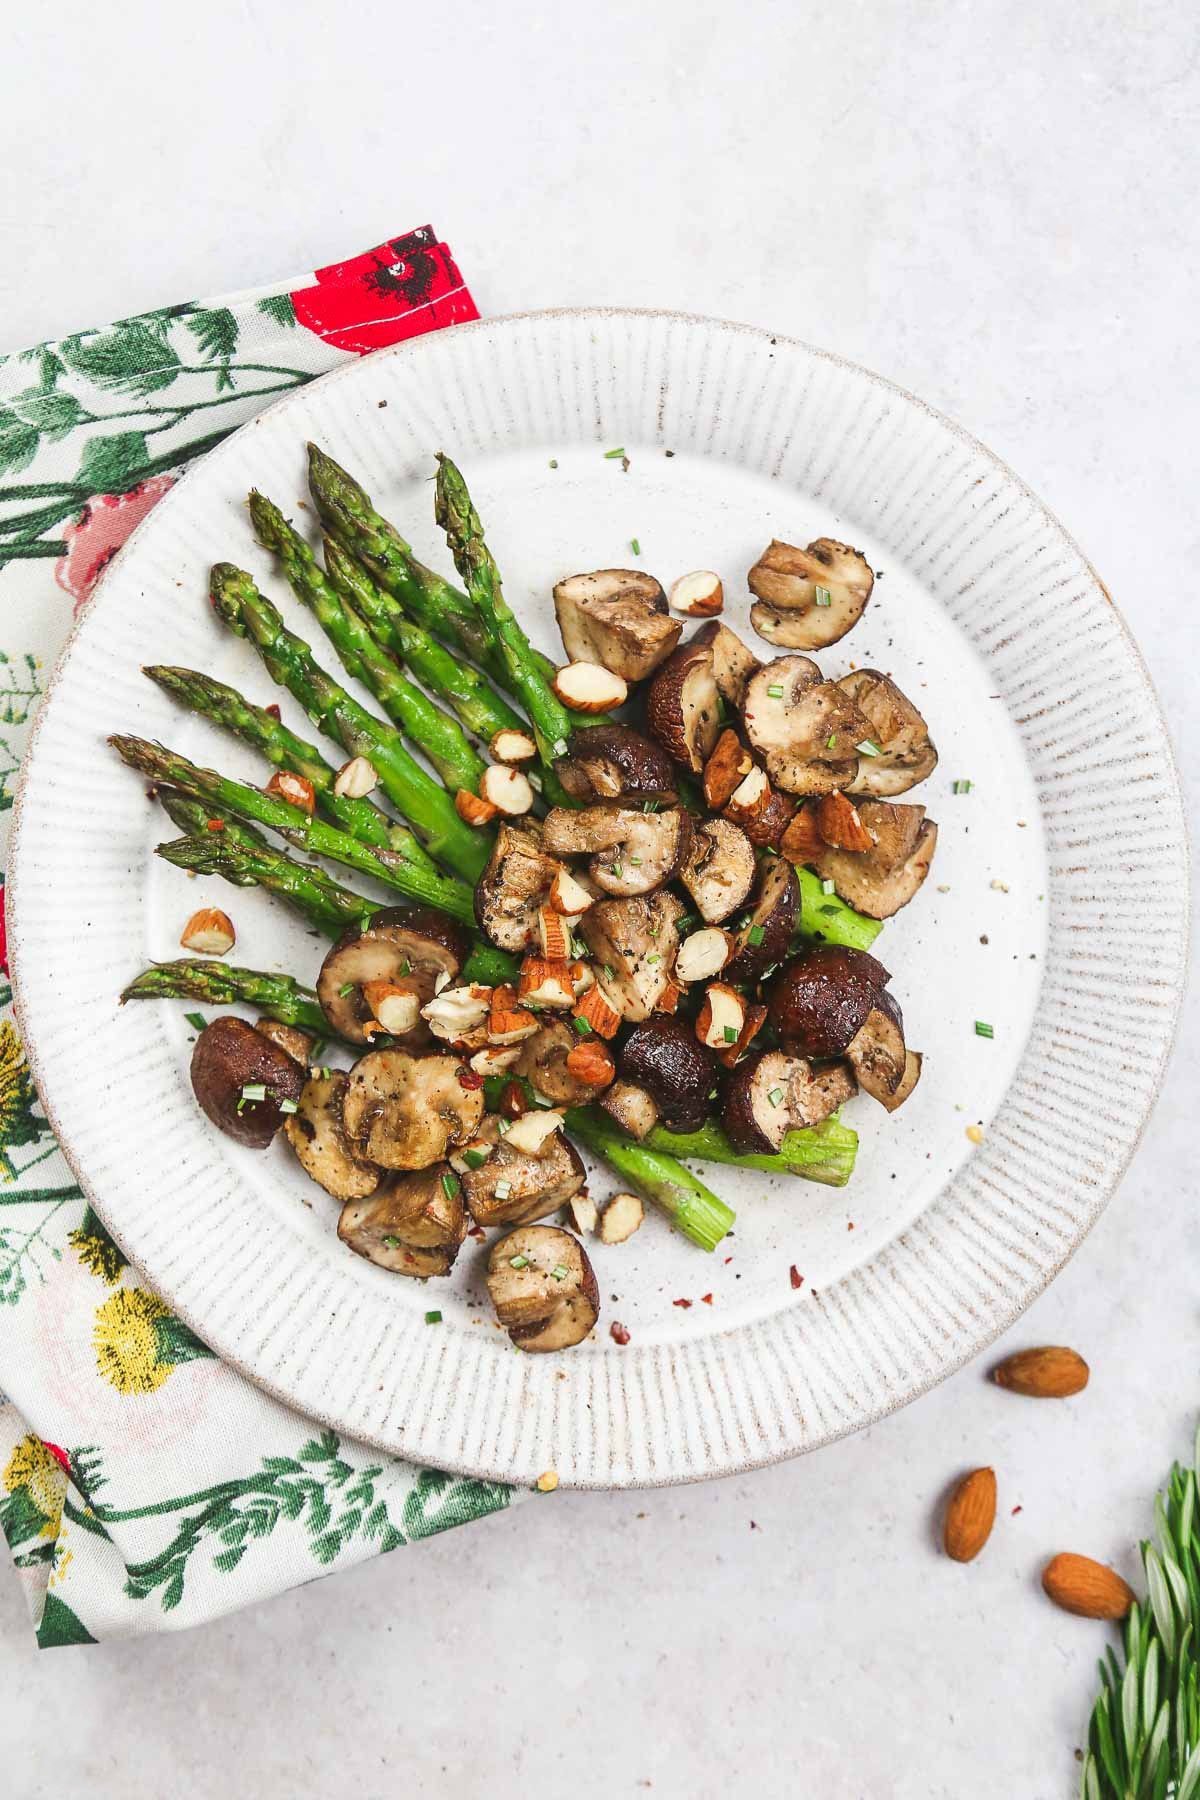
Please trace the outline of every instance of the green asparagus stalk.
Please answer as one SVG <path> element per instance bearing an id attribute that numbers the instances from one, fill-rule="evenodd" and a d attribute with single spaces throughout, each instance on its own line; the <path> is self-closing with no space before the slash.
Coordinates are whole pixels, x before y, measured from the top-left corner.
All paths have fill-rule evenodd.
<path id="1" fill-rule="evenodd" d="M 267 709 L 254 705 L 232 688 L 198 672 L 179 667 L 149 666 L 142 671 L 196 714 L 212 721 L 259 750 L 273 765 L 304 777 L 313 787 L 318 807 L 339 827 L 364 844 L 413 852 L 417 860 L 433 865 L 409 828 L 394 821 L 369 799 L 337 795 L 334 790 L 337 772 L 323 757 L 319 749 L 294 734 Z"/>
<path id="2" fill-rule="evenodd" d="M 314 661 L 310 647 L 287 629 L 277 609 L 258 592 L 250 576 L 228 564 L 217 564 L 210 574 L 213 607 L 235 633 L 253 640 L 271 676 L 290 691 L 321 730 L 336 738 L 352 756 L 361 755 L 371 761 L 386 794 L 437 860 L 474 881 L 481 875 L 490 855 L 490 837 L 467 826 L 459 816 L 449 795 L 407 752 L 395 731 L 362 707 Z"/>
<path id="3" fill-rule="evenodd" d="M 629 1139 L 596 1108 L 569 1108 L 565 1115 L 566 1130 L 604 1160 L 629 1187 L 663 1211 L 683 1234 L 705 1251 L 713 1251 L 735 1222 L 736 1214 L 672 1155 Z"/>
<path id="4" fill-rule="evenodd" d="M 796 949 L 812 943 L 826 943 L 866 951 L 870 949 L 883 928 L 882 922 L 860 914 L 832 893 L 826 894 L 818 877 L 809 868 L 795 867 L 795 873 L 800 887 L 802 904 Z"/>
<path id="5" fill-rule="evenodd" d="M 155 783 L 178 789 L 209 808 L 211 814 L 265 825 L 295 845 L 355 869 L 403 893 L 409 899 L 436 906 L 465 923 L 474 921 L 473 891 L 466 883 L 425 869 L 403 852 L 364 846 L 355 839 L 276 796 L 196 766 L 178 754 L 136 737 L 115 735 L 109 740 L 123 760 Z"/>
<path id="6" fill-rule="evenodd" d="M 271 1018 L 298 1027 L 322 1039 L 330 1035 L 330 1028 L 314 991 L 289 976 L 249 970 L 218 961 L 181 959 L 151 966 L 135 978 L 120 995 L 122 1003 L 131 1000 L 175 998 L 216 1006 L 241 1004 L 254 1007 Z"/>
<path id="7" fill-rule="evenodd" d="M 258 542 L 277 556 L 295 596 L 313 611 L 348 673 L 368 687 L 393 723 L 426 755 L 445 785 L 453 792 L 462 787 L 476 793 L 486 765 L 469 743 L 460 724 L 410 681 L 378 642 L 354 608 L 334 586 L 301 535 L 287 522 L 279 508 L 257 491 L 252 491 L 247 502 Z"/>
<path id="8" fill-rule="evenodd" d="M 858 1134 L 833 1116 L 812 1127 L 786 1132 L 778 1154 L 738 1154 L 733 1148 L 720 1125 L 710 1118 L 697 1132 L 676 1133 L 655 1127 L 643 1142 L 648 1148 L 667 1152 L 682 1160 L 688 1158 L 777 1173 L 788 1173 L 831 1186 L 845 1187 L 853 1171 L 858 1147 Z"/>

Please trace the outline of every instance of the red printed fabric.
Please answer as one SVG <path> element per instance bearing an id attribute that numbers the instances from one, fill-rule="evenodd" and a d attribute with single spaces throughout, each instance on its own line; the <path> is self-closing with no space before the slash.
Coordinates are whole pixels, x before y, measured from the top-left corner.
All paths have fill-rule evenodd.
<path id="1" fill-rule="evenodd" d="M 431 227 L 425 226 L 356 257 L 316 271 L 316 285 L 290 294 L 298 323 L 342 350 L 362 354 L 425 332 L 480 316 L 447 245 L 438 241 Z"/>

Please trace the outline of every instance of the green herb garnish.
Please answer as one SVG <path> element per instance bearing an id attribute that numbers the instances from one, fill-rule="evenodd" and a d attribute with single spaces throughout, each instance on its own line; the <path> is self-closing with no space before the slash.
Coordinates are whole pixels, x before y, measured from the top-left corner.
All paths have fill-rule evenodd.
<path id="1" fill-rule="evenodd" d="M 561 1264 L 555 1266 L 550 1272 L 551 1278 L 559 1282 L 567 1278 L 568 1272 L 567 1268 Z"/>
<path id="2" fill-rule="evenodd" d="M 608 450 L 604 454 L 606 460 L 616 460 L 625 457 L 625 451 L 624 447 L 618 447 L 613 449 Z"/>
<path id="3" fill-rule="evenodd" d="M 979 1037 L 987 1039 L 994 1039 L 994 1028 L 990 1023 L 979 1020 L 974 1021 L 975 1034 Z"/>
<path id="4" fill-rule="evenodd" d="M 723 1027 L 725 1043 L 730 1044 L 736 1043 L 739 1034 L 735 1028 L 728 1026 Z"/>
<path id="5" fill-rule="evenodd" d="M 576 1033 L 581 1036 L 586 1036 L 590 1034 L 592 1029 L 587 1019 L 581 1016 L 576 1016 L 573 1022 Z"/>
<path id="6" fill-rule="evenodd" d="M 971 780 L 965 779 L 957 779 L 952 782 L 952 793 L 956 795 L 967 794 L 971 792 L 974 784 Z"/>
<path id="7" fill-rule="evenodd" d="M 760 946 L 764 940 L 765 932 L 764 927 L 757 925 L 753 925 L 748 932 L 748 942 L 753 946 Z"/>
<path id="8" fill-rule="evenodd" d="M 530 1259 L 525 1254 L 519 1254 L 509 1258 L 509 1266 L 516 1270 L 521 1270 L 529 1266 Z"/>
<path id="9" fill-rule="evenodd" d="M 832 603 L 831 593 L 829 589 L 820 585 L 815 585 L 815 604 L 819 607 L 830 607 Z"/>
<path id="10" fill-rule="evenodd" d="M 441 1185 L 443 1193 L 447 1199 L 453 1199 L 460 1191 L 460 1183 L 456 1175 L 451 1172 L 446 1172 L 441 1178 Z"/>
<path id="11" fill-rule="evenodd" d="M 201 1032 L 206 1029 L 206 1021 L 203 1015 L 198 1012 L 191 1011 L 185 1014 L 185 1020 L 196 1032 Z"/>
<path id="12" fill-rule="evenodd" d="M 633 554 L 640 556 L 641 552 L 641 547 L 638 539 L 635 537 L 630 540 L 630 547 Z"/>
<path id="13" fill-rule="evenodd" d="M 877 757 L 882 753 L 878 745 L 868 738 L 855 745 L 859 754 L 871 757 Z"/>
<path id="14" fill-rule="evenodd" d="M 774 684 L 769 686 L 767 690 L 769 697 L 776 698 L 782 698 L 784 691 L 783 686 L 778 684 Z"/>
<path id="15" fill-rule="evenodd" d="M 266 1097 L 266 1088 L 264 1083 L 251 1083 L 242 1085 L 241 1098 L 247 1102 L 263 1101 Z"/>
<path id="16" fill-rule="evenodd" d="M 425 1321 L 427 1325 L 433 1325 L 443 1322 L 443 1315 L 441 1311 L 436 1309 L 425 1312 Z"/>
<path id="17" fill-rule="evenodd" d="M 776 1087 L 771 1090 L 768 1095 L 769 1103 L 774 1107 L 778 1107 L 781 1103 L 784 1097 L 784 1090 L 780 1087 Z"/>
<path id="18" fill-rule="evenodd" d="M 356 984 L 352 982 L 348 982 L 341 985 L 339 989 L 339 996 L 344 998 L 354 993 Z"/>

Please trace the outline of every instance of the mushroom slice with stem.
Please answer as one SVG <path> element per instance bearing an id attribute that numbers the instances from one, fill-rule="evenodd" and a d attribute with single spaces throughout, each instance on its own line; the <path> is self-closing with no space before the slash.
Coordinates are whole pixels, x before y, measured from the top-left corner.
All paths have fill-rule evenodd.
<path id="1" fill-rule="evenodd" d="M 312 1034 L 299 1028 L 268 1017 L 261 1017 L 255 1021 L 255 1029 L 279 1047 L 303 1068 L 307 1070 L 309 1059 L 317 1040 Z"/>
<path id="2" fill-rule="evenodd" d="M 704 629 L 673 653 L 651 682 L 646 699 L 646 719 L 649 729 L 671 756 L 696 774 L 700 774 L 713 749 L 721 727 L 720 698 L 716 682 L 714 649 Z"/>
<path id="3" fill-rule="evenodd" d="M 310 1075 L 300 1095 L 297 1110 L 285 1120 L 286 1138 L 305 1172 L 330 1195 L 341 1201 L 366 1198 L 375 1192 L 383 1178 L 380 1168 L 359 1159 L 354 1153 L 345 1132 L 342 1109 L 348 1082 L 346 1074 L 339 1070 Z"/>
<path id="4" fill-rule="evenodd" d="M 938 764 L 937 750 L 929 738 L 928 725 L 917 708 L 889 677 L 877 671 L 863 669 L 842 677 L 836 685 L 848 696 L 867 721 L 867 733 L 858 742 L 867 744 L 867 751 L 860 750 L 856 775 L 846 786 L 846 792 L 886 798 L 900 795 L 927 778 Z"/>
<path id="5" fill-rule="evenodd" d="M 786 1132 L 819 1124 L 857 1091 L 853 1071 L 844 1063 L 833 1063 L 818 1071 L 804 1058 L 781 1051 L 767 1051 L 737 1067 L 727 1080 L 722 1115 L 724 1130 L 739 1154 L 779 1151 Z"/>
<path id="6" fill-rule="evenodd" d="M 746 921 L 738 930 L 734 952 L 724 971 L 726 980 L 737 983 L 755 982 L 786 957 L 800 915 L 801 895 L 794 868 L 783 858 L 767 858 L 763 863 L 757 893 Z"/>
<path id="7" fill-rule="evenodd" d="M 890 993 L 880 991 L 861 1027 L 846 1047 L 846 1058 L 855 1069 L 861 1088 L 890 1110 L 894 1110 L 911 1092 L 920 1074 L 920 1058 L 915 1058 L 915 1072 L 905 1045 L 903 1018 L 900 1007 Z"/>
<path id="8" fill-rule="evenodd" d="M 659 1122 L 658 1106 L 652 1095 L 644 1088 L 628 1080 L 616 1079 L 599 1099 L 599 1105 L 626 1134 L 638 1141 L 644 1139 Z"/>
<path id="9" fill-rule="evenodd" d="M 892 916 L 913 898 L 929 872 L 937 840 L 937 824 L 925 818 L 925 807 L 866 800 L 857 809 L 861 823 L 872 839 L 872 848 L 859 852 L 826 846 L 812 859 L 812 868 L 825 880 L 832 881 L 837 895 L 860 913 L 881 920 Z"/>
<path id="10" fill-rule="evenodd" d="M 191 1084 L 197 1100 L 207 1117 L 225 1134 L 246 1147 L 266 1149 L 301 1094 L 306 1073 L 288 1052 L 241 1018 L 227 1014 L 209 1023 L 196 1039 L 190 1063 Z"/>
<path id="11" fill-rule="evenodd" d="M 883 993 L 890 978 L 884 966 L 866 952 L 833 945 L 812 947 L 785 964 L 772 984 L 769 1002 L 769 1020 L 784 1050 L 810 1057 L 824 1058 L 843 1055 Z"/>
<path id="12" fill-rule="evenodd" d="M 385 1169 L 424 1169 L 444 1158 L 448 1150 L 474 1136 L 485 1109 L 481 1088 L 463 1086 L 464 1064 L 457 1058 L 437 1053 L 418 1058 L 399 1048 L 367 1053 L 351 1069 L 343 1102 L 343 1123 L 354 1154 Z"/>
<path id="13" fill-rule="evenodd" d="M 707 1113 L 710 1092 L 716 1084 L 717 1064 L 710 1051 L 697 1040 L 694 1030 L 677 1018 L 657 1013 L 634 1026 L 619 1054 L 618 1067 L 621 1083 L 631 1083 L 652 1097 L 658 1119 L 668 1130 L 683 1132 L 699 1130 Z"/>
<path id="14" fill-rule="evenodd" d="M 537 1032 L 520 1045 L 516 1073 L 530 1081 L 536 1092 L 557 1105 L 573 1106 L 586 1104 L 595 1098 L 595 1086 L 576 1078 L 567 1068 L 567 1060 L 573 1050 L 585 1040 L 564 1020 L 549 1019 L 539 1024 Z"/>
<path id="15" fill-rule="evenodd" d="M 539 828 L 528 823 L 520 827 L 501 823 L 491 858 L 475 890 L 475 914 L 481 929 L 495 946 L 515 953 L 532 947 L 538 942 L 538 911 L 544 903 L 557 871 L 557 863 L 543 851 Z"/>
<path id="16" fill-rule="evenodd" d="M 748 585 L 759 603 L 751 609 L 751 622 L 755 630 L 772 643 L 800 650 L 820 649 L 835 643 L 849 632 L 860 618 L 873 590 L 874 574 L 860 552 L 829 538 L 817 538 L 804 549 L 774 539 L 748 574 Z"/>
<path id="17" fill-rule="evenodd" d="M 533 1354 L 565 1350 L 581 1342 L 594 1329 L 600 1310 L 597 1280 L 585 1250 L 575 1237 L 558 1227 L 523 1225 L 494 1244 L 488 1258 L 487 1287 L 499 1321 L 519 1349 Z"/>
<path id="18" fill-rule="evenodd" d="M 558 855 L 590 854 L 589 876 L 597 888 L 619 898 L 649 893 L 671 878 L 687 858 L 692 836 L 690 816 L 680 805 L 657 811 L 657 803 L 648 800 L 638 807 L 612 801 L 576 810 L 555 807 L 547 815 L 543 826 L 545 848 Z"/>
<path id="19" fill-rule="evenodd" d="M 444 974 L 453 980 L 465 960 L 469 946 L 464 930 L 445 914 L 431 907 L 393 907 L 379 910 L 365 924 L 349 927 L 327 953 L 318 976 L 317 995 L 331 1030 L 352 1043 L 368 1043 L 376 1017 L 365 989 L 379 983 L 390 992 L 410 992 L 414 995 L 413 1024 L 402 1034 L 409 1047 L 428 1041 L 428 1032 L 419 1016 L 419 1008 L 433 997 L 438 978 Z"/>
<path id="20" fill-rule="evenodd" d="M 816 665 L 806 656 L 781 657 L 763 667 L 748 683 L 742 715 L 750 744 L 762 756 L 772 783 L 794 795 L 817 795 L 848 787 L 858 771 L 858 744 L 869 736 L 868 720 L 840 685 L 822 680 Z"/>
<path id="21" fill-rule="evenodd" d="M 575 1147 L 558 1128 L 547 1134 L 536 1150 L 524 1150 L 509 1142 L 500 1119 L 487 1117 L 475 1141 L 481 1146 L 494 1146 L 480 1166 L 466 1169 L 462 1176 L 465 1201 L 477 1225 L 484 1227 L 541 1219 L 555 1212 L 583 1189 L 587 1173 Z M 538 1118 L 536 1112 L 523 1117 Z"/>
<path id="22" fill-rule="evenodd" d="M 662 888 L 651 895 L 596 902 L 581 918 L 575 930 L 588 946 L 606 997 L 620 1009 L 623 1018 L 634 1023 L 649 1016 L 669 985 L 679 942 L 677 923 L 685 910 L 681 899 Z"/>
<path id="23" fill-rule="evenodd" d="M 714 817 L 697 825 L 694 831 L 691 857 L 680 873 L 680 879 L 706 924 L 717 924 L 729 918 L 746 900 L 753 886 L 757 867 L 754 850 L 747 835 L 730 821 Z"/>
<path id="24" fill-rule="evenodd" d="M 566 792 L 578 800 L 614 799 L 635 793 L 649 799 L 675 799 L 676 775 L 670 759 L 659 744 L 631 727 L 615 724 L 573 732 L 568 755 L 555 761 L 555 769 Z"/>
<path id="25" fill-rule="evenodd" d="M 673 650 L 682 632 L 682 623 L 671 618 L 665 594 L 657 580 L 642 571 L 611 569 L 572 576 L 557 583 L 553 591 L 555 610 L 565 650 L 572 661 L 595 661 L 628 682 L 636 682 L 651 673 Z"/>
<path id="26" fill-rule="evenodd" d="M 460 1180 L 444 1162 L 427 1169 L 390 1176 L 367 1199 L 347 1201 L 339 1219 L 338 1236 L 349 1248 L 388 1271 L 422 1278 L 449 1274 L 467 1230 Z"/>
<path id="27" fill-rule="evenodd" d="M 714 676 L 719 693 L 732 706 L 740 708 L 747 683 L 761 665 L 754 653 L 725 623 L 713 620 L 696 632 L 691 642 L 712 650 Z"/>

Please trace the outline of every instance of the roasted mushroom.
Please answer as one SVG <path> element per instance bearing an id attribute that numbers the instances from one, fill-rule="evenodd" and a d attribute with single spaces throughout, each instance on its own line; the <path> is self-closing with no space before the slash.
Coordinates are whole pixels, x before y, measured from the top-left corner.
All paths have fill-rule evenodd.
<path id="1" fill-rule="evenodd" d="M 676 775 L 672 763 L 658 743 L 630 727 L 615 724 L 576 731 L 571 737 L 569 754 L 555 761 L 555 770 L 566 792 L 578 800 L 616 799 L 633 793 L 650 799 L 675 800 Z"/>
<path id="2" fill-rule="evenodd" d="M 838 641 L 856 624 L 869 600 L 875 575 L 860 552 L 828 538 L 818 538 L 803 549 L 774 539 L 748 574 L 748 585 L 759 601 L 751 610 L 752 627 L 774 645 L 800 650 L 820 649 Z"/>
<path id="3" fill-rule="evenodd" d="M 590 854 L 589 874 L 594 884 L 604 892 L 621 898 L 649 893 L 671 878 L 685 860 L 691 847 L 691 816 L 680 805 L 658 810 L 655 802 L 647 801 L 630 807 L 619 802 L 604 802 L 578 810 L 552 808 L 543 824 L 543 841 L 547 850 L 557 855 Z"/>
<path id="4" fill-rule="evenodd" d="M 567 1059 L 584 1041 L 568 1023 L 559 1019 L 547 1019 L 543 1013 L 538 1031 L 519 1046 L 515 1073 L 526 1078 L 540 1095 L 557 1105 L 573 1106 L 587 1104 L 596 1097 L 595 1086 L 576 1078 L 567 1067 Z"/>
<path id="5" fill-rule="evenodd" d="M 618 1067 L 621 1082 L 632 1083 L 650 1095 L 656 1106 L 659 1121 L 670 1131 L 685 1132 L 699 1129 L 707 1113 L 710 1093 L 715 1086 L 718 1069 L 712 1053 L 698 1041 L 693 1030 L 676 1017 L 656 1013 L 634 1027 L 619 1054 Z"/>
<path id="6" fill-rule="evenodd" d="M 677 922 L 686 910 L 677 896 L 662 888 L 649 896 L 598 901 L 583 916 L 575 930 L 587 945 L 606 993 L 626 1020 L 637 1022 L 648 1017 L 668 987 L 679 941 Z"/>
<path id="7" fill-rule="evenodd" d="M 255 1029 L 279 1047 L 303 1068 L 307 1069 L 309 1059 L 316 1041 L 312 1034 L 299 1028 L 268 1017 L 261 1017 L 255 1021 Z"/>
<path id="8" fill-rule="evenodd" d="M 778 1151 L 787 1131 L 819 1124 L 857 1091 L 853 1071 L 844 1063 L 832 1063 L 817 1071 L 806 1058 L 779 1051 L 768 1051 L 738 1066 L 727 1080 L 722 1115 L 724 1129 L 735 1149 L 742 1154 Z"/>
<path id="9" fill-rule="evenodd" d="M 231 1014 L 212 1021 L 198 1036 L 192 1053 L 190 1071 L 193 1091 L 204 1113 L 223 1133 L 246 1147 L 267 1149 L 292 1105 L 298 1102 L 305 1079 L 304 1070 L 289 1053 L 245 1021 Z"/>
<path id="10" fill-rule="evenodd" d="M 646 695 L 646 722 L 653 735 L 676 761 L 699 775 L 713 749 L 721 727 L 720 699 L 716 682 L 714 649 L 705 629 L 674 651 L 655 676 Z"/>
<path id="11" fill-rule="evenodd" d="M 502 1120 L 489 1116 L 464 1153 L 462 1179 L 466 1203 L 477 1225 L 483 1227 L 542 1219 L 566 1204 L 586 1183 L 586 1171 L 576 1149 L 559 1128 L 549 1132 L 535 1150 L 524 1149 L 510 1140 L 513 1126 L 502 1132 Z M 561 1114 L 557 1114 L 554 1123 L 561 1126 Z"/>
<path id="12" fill-rule="evenodd" d="M 704 921 L 712 925 L 724 921 L 744 903 L 752 888 L 757 866 L 753 848 L 746 834 L 730 821 L 715 817 L 695 826 L 691 857 L 680 873 L 680 878 Z"/>
<path id="13" fill-rule="evenodd" d="M 348 1201 L 339 1217 L 338 1236 L 352 1251 L 392 1272 L 423 1278 L 449 1274 L 467 1230 L 460 1181 L 444 1162 L 427 1169 L 389 1177 L 370 1198 Z"/>
<path id="14" fill-rule="evenodd" d="M 925 818 L 925 807 L 866 800 L 857 807 L 858 816 L 872 846 L 861 851 L 824 846 L 812 859 L 812 867 L 821 878 L 832 881 L 839 897 L 859 912 L 880 920 L 891 917 L 911 900 L 927 876 L 937 842 L 937 824 Z"/>
<path id="15" fill-rule="evenodd" d="M 771 781 L 791 795 L 817 795 L 849 787 L 858 772 L 858 745 L 869 738 L 870 729 L 867 718 L 839 684 L 823 681 L 816 664 L 804 656 L 788 656 L 765 665 L 748 683 L 742 715 L 750 745 L 761 754 Z"/>
<path id="16" fill-rule="evenodd" d="M 862 1027 L 890 979 L 887 969 L 868 953 L 831 944 L 808 949 L 782 967 L 772 986 L 769 999 L 769 1019 L 783 1049 L 809 1057 L 824 1058 L 843 1055 Z"/>
<path id="17" fill-rule="evenodd" d="M 520 827 L 500 823 L 492 856 L 475 890 L 475 912 L 478 923 L 489 940 L 499 948 L 517 952 L 533 947 L 538 941 L 538 910 L 544 903 L 557 871 L 557 863 L 543 851 L 539 829 L 528 822 Z"/>
<path id="18" fill-rule="evenodd" d="M 560 1228 L 525 1224 L 493 1244 L 488 1260 L 487 1287 L 499 1321 L 518 1348 L 534 1354 L 564 1350 L 582 1341 L 594 1327 L 599 1316 L 599 1290 L 587 1253 L 573 1236 Z"/>
<path id="19" fill-rule="evenodd" d="M 895 1110 L 912 1091 L 919 1077 L 921 1058 L 906 1049 L 901 1009 L 890 993 L 881 991 L 875 996 L 873 1004 L 862 1025 L 845 1049 L 846 1058 L 855 1069 L 861 1087 L 890 1111 Z"/>
<path id="20" fill-rule="evenodd" d="M 614 569 L 572 576 L 557 583 L 553 591 L 555 610 L 564 647 L 570 660 L 600 663 L 627 682 L 637 682 L 652 672 L 673 650 L 682 632 L 682 623 L 671 618 L 662 586 L 645 572 Z"/>
<path id="21" fill-rule="evenodd" d="M 481 1088 L 462 1085 L 466 1066 L 453 1056 L 433 1054 L 418 1058 L 399 1048 L 367 1053 L 351 1069 L 343 1104 L 343 1124 L 355 1156 L 386 1169 L 421 1170 L 444 1158 L 448 1150 L 472 1137 L 483 1115 L 484 1102 Z"/>
<path id="22" fill-rule="evenodd" d="M 746 922 L 738 931 L 734 952 L 724 972 L 727 980 L 738 984 L 758 981 L 767 971 L 786 957 L 800 916 L 801 900 L 800 888 L 792 865 L 780 858 L 767 858 L 763 864 L 756 895 Z"/>
<path id="23" fill-rule="evenodd" d="M 318 1071 L 308 1078 L 300 1095 L 297 1111 L 286 1119 L 285 1134 L 304 1171 L 333 1197 L 342 1201 L 366 1198 L 375 1192 L 383 1179 L 380 1169 L 355 1157 L 345 1132 L 342 1109 L 348 1083 L 347 1076 L 339 1071 Z"/>
<path id="24" fill-rule="evenodd" d="M 847 792 L 885 798 L 901 794 L 927 778 L 937 765 L 938 754 L 930 739 L 926 722 L 916 707 L 888 676 L 872 670 L 858 670 L 841 678 L 837 684 L 866 719 L 868 750 L 860 754 L 856 775 L 846 786 Z"/>
<path id="25" fill-rule="evenodd" d="M 638 1141 L 644 1139 L 659 1121 L 658 1107 L 652 1095 L 645 1089 L 630 1081 L 616 1079 L 599 1098 L 598 1104 L 626 1134 Z"/>
<path id="26" fill-rule="evenodd" d="M 698 629 L 691 642 L 712 649 L 714 676 L 719 693 L 732 706 L 740 708 L 748 681 L 761 665 L 759 660 L 744 642 L 723 622 L 713 621 Z"/>
<path id="27" fill-rule="evenodd" d="M 391 1035 L 401 1036 L 410 1047 L 428 1041 L 428 1035 L 418 1009 L 432 998 L 438 978 L 444 974 L 453 980 L 465 960 L 469 945 L 464 931 L 448 915 L 428 906 L 381 908 L 363 925 L 350 927 L 326 954 L 317 982 L 318 999 L 333 1032 L 353 1043 L 368 1043 L 377 1014 L 365 990 L 378 984 L 393 994 L 398 990 L 412 995 L 411 1023 Z"/>

